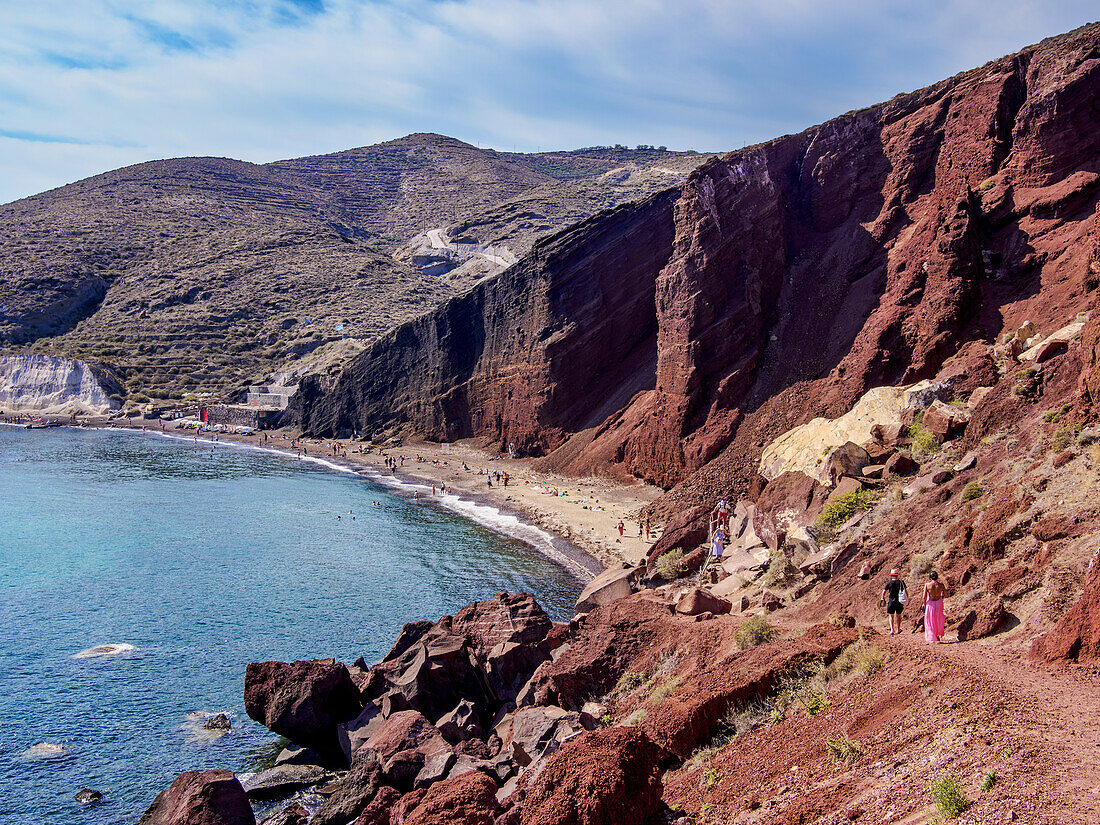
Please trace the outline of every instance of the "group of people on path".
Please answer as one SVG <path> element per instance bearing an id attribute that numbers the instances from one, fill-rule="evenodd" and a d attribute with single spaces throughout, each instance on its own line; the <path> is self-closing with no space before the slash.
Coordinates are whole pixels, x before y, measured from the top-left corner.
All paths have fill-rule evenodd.
<path id="1" fill-rule="evenodd" d="M 945 617 L 943 601 L 946 594 L 946 588 L 939 578 L 937 572 L 931 571 L 924 586 L 921 608 L 924 612 L 924 631 L 926 641 L 930 643 L 941 643 L 945 632 Z M 906 585 L 897 569 L 892 569 L 882 592 L 881 602 L 884 606 L 890 621 L 890 635 L 901 634 L 901 615 L 909 600 Z"/>

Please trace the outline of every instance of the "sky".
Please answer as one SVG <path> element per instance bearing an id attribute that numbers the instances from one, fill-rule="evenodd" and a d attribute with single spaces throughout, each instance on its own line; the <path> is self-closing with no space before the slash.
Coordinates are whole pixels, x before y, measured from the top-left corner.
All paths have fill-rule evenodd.
<path id="1" fill-rule="evenodd" d="M 842 113 L 918 88 L 1100 17 L 1093 0 L 631 0 L 0 0 L 0 204 L 134 162 L 166 157 L 212 155 L 258 162 L 338 151 L 420 132 L 434 132 L 505 151 L 535 151 L 617 143 L 722 152 L 802 129 Z"/>

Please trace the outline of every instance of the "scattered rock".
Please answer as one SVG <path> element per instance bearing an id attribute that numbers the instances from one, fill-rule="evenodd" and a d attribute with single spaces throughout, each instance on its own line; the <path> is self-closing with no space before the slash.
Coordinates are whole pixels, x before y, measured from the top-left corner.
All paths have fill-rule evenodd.
<path id="1" fill-rule="evenodd" d="M 102 800 L 103 796 L 102 792 L 93 789 L 83 788 L 75 794 L 75 800 L 82 805 L 89 805 L 94 804 Z"/>
<path id="2" fill-rule="evenodd" d="M 705 612 L 709 612 L 716 615 L 728 613 L 732 610 L 732 604 L 728 601 L 699 588 L 694 588 L 682 596 L 677 602 L 675 608 L 676 612 L 685 615 L 697 615 Z"/>
<path id="3" fill-rule="evenodd" d="M 953 468 L 954 472 L 959 473 L 963 472 L 972 468 L 976 465 L 976 453 L 973 451 L 969 451 Z"/>
<path id="4" fill-rule="evenodd" d="M 867 451 L 852 441 L 848 441 L 832 450 L 829 454 L 825 463 L 824 478 L 828 479 L 829 484 L 835 484 L 842 478 L 846 477 L 857 478 L 862 472 L 863 468 L 871 464 L 872 460 Z"/>
<path id="5" fill-rule="evenodd" d="M 287 795 L 295 791 L 321 782 L 326 775 L 325 769 L 316 765 L 283 764 L 257 773 L 247 779 L 243 784 L 244 790 L 250 799 L 269 799 Z"/>
<path id="6" fill-rule="evenodd" d="M 908 476 L 916 472 L 920 469 L 920 465 L 906 453 L 898 452 L 893 455 L 886 463 L 885 471 L 887 475 Z"/>
<path id="7" fill-rule="evenodd" d="M 993 633 L 1002 626 L 1006 617 L 1005 607 L 1000 598 L 993 596 L 985 598 L 969 610 L 958 625 L 958 635 L 959 641 L 966 641 L 984 637 Z"/>
<path id="8" fill-rule="evenodd" d="M 291 803 L 262 821 L 261 825 L 305 825 L 308 821 L 310 813 L 306 807 L 299 803 Z"/>
<path id="9" fill-rule="evenodd" d="M 949 481 L 954 477 L 952 471 L 945 469 L 941 469 L 933 472 L 930 477 L 931 482 L 935 485 L 940 485 Z"/>
<path id="10" fill-rule="evenodd" d="M 575 613 L 587 612 L 611 601 L 628 596 L 633 592 L 633 586 L 641 575 L 642 567 L 624 566 L 608 568 L 586 585 L 576 601 Z"/>
<path id="11" fill-rule="evenodd" d="M 665 753 L 638 727 L 614 727 L 583 734 L 567 744 L 547 762 L 546 766 L 530 785 L 522 806 L 519 822 L 523 825 L 646 825 L 659 819 L 661 787 L 658 765 Z"/>
<path id="12" fill-rule="evenodd" d="M 501 811 L 496 798 L 497 783 L 480 771 L 472 771 L 431 786 L 416 805 L 402 818 L 402 825 L 482 825 L 492 825 Z"/>
<path id="13" fill-rule="evenodd" d="M 873 479 L 880 479 L 882 478 L 886 468 L 884 464 L 874 464 L 865 466 L 863 469 L 862 475 L 866 478 Z"/>
<path id="14" fill-rule="evenodd" d="M 932 432 L 941 442 L 964 429 L 970 418 L 970 412 L 967 408 L 951 406 L 936 399 L 926 411 L 923 419 L 922 427 Z"/>
<path id="15" fill-rule="evenodd" d="M 232 726 L 229 718 L 223 713 L 219 713 L 207 719 L 203 723 L 203 727 L 208 730 L 222 731 L 225 732 L 230 730 Z"/>
<path id="16" fill-rule="evenodd" d="M 232 772 L 224 770 L 210 770 L 198 772 L 186 772 L 179 774 L 168 789 L 161 791 L 139 821 L 138 825 L 255 825 L 255 816 L 245 791 Z"/>

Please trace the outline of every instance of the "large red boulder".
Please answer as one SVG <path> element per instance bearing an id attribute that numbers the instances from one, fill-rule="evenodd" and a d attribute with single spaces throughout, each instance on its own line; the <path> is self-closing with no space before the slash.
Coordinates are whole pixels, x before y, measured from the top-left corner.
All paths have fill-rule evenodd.
<path id="1" fill-rule="evenodd" d="M 1047 661 L 1068 660 L 1082 662 L 1100 659 L 1100 549 L 1092 558 L 1087 574 L 1084 591 L 1076 604 L 1064 615 L 1050 632 L 1035 641 L 1031 649 L 1032 654 Z"/>
<path id="2" fill-rule="evenodd" d="M 652 547 L 647 558 L 647 564 L 651 567 L 662 554 L 677 548 L 682 548 L 689 551 L 706 542 L 709 536 L 709 515 L 711 510 L 703 505 L 696 505 L 679 512 L 668 521 L 660 537 Z"/>
<path id="3" fill-rule="evenodd" d="M 524 825 L 647 825 L 656 821 L 661 805 L 661 783 L 658 765 L 665 754 L 641 729 L 634 727 L 613 727 L 583 734 L 567 743 L 550 758 L 546 766 L 531 784 L 523 801 L 520 822 Z"/>
<path id="4" fill-rule="evenodd" d="M 712 594 L 708 591 L 698 588 L 694 588 L 680 597 L 675 606 L 676 612 L 685 615 L 697 615 L 708 612 L 717 615 L 729 613 L 733 605 L 728 601 Z"/>
<path id="5" fill-rule="evenodd" d="M 178 775 L 169 788 L 159 793 L 140 820 L 138 825 L 255 825 L 256 820 L 245 791 L 232 772 L 225 770 L 210 770 L 198 772 L 184 772 Z"/>
<path id="6" fill-rule="evenodd" d="M 298 744 L 314 748 L 324 759 L 339 764 L 345 760 L 337 738 L 337 725 L 355 718 L 363 708 L 357 687 L 353 681 L 346 666 L 329 660 L 285 662 L 274 661 L 251 663 L 246 668 L 244 696 L 245 708 L 249 717 Z"/>
<path id="7" fill-rule="evenodd" d="M 478 771 L 471 771 L 464 774 L 432 785 L 417 805 L 404 817 L 401 825 L 491 825 L 501 811 L 496 798 L 497 784 L 485 774 Z"/>
<path id="8" fill-rule="evenodd" d="M 958 625 L 958 641 L 966 641 L 980 638 L 990 635 L 995 632 L 1003 625 L 1006 618 L 1006 613 L 1004 604 L 1000 598 L 995 596 L 988 596 L 969 609 Z"/>

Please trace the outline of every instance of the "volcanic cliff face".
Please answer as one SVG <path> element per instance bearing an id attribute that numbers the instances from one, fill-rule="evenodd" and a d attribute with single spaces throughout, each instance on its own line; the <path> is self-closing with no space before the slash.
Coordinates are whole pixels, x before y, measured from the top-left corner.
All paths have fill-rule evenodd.
<path id="1" fill-rule="evenodd" d="M 531 254 L 509 270 L 431 313 L 386 335 L 355 361 L 329 390 L 319 378 L 304 383 L 292 407 L 306 429 L 315 432 L 369 431 L 379 422 L 406 427 L 440 439 L 489 434 L 494 440 L 529 454 L 557 448 L 570 435 L 599 423 L 624 406 L 632 393 L 651 388 L 657 353 L 657 326 L 653 311 L 655 277 L 671 254 L 673 235 L 672 205 L 677 193 L 671 189 L 638 203 L 607 211 L 535 246 Z"/>
<path id="2" fill-rule="evenodd" d="M 670 256 L 666 259 L 667 234 L 653 230 L 669 195 L 597 219 L 560 235 L 468 300 L 402 328 L 362 356 L 352 375 L 327 393 L 315 386 L 299 411 L 308 430 L 327 433 L 354 423 L 364 431 L 404 426 L 434 435 L 475 435 L 532 452 L 549 452 L 548 465 L 569 472 L 627 472 L 669 488 L 703 471 L 680 491 L 687 500 L 719 488 L 744 489 L 767 440 L 815 415 L 839 415 L 870 387 L 934 376 L 946 360 L 973 341 L 988 343 L 1028 318 L 1045 329 L 1092 305 L 1097 284 L 1097 201 L 1100 185 L 1100 27 L 1092 25 L 929 87 L 791 136 L 715 159 L 696 170 L 676 195 Z M 656 329 L 655 368 L 644 376 L 637 347 Z M 428 365 L 415 373 L 378 381 L 395 363 Z M 469 371 L 435 368 L 440 358 L 461 359 Z M 637 330 L 637 335 L 603 334 L 613 328 Z M 454 345 L 460 354 L 441 356 L 436 349 Z"/>

